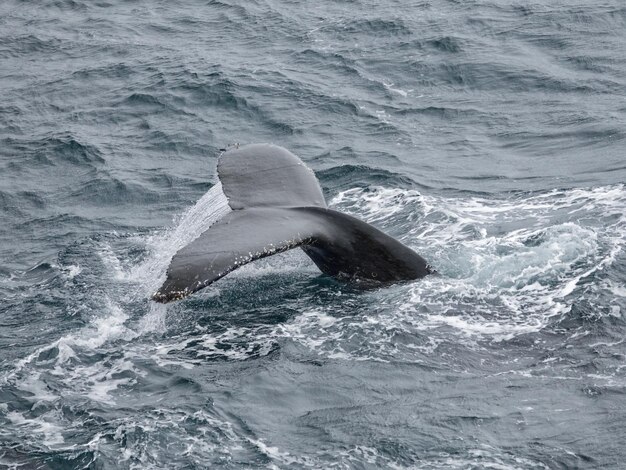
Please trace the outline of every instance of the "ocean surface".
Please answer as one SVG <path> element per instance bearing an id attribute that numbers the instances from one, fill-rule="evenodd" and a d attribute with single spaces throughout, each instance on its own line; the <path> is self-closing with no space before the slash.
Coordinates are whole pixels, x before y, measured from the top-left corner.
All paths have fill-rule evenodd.
<path id="1" fill-rule="evenodd" d="M 623 0 L 555 0 L 295 1 L 1 0 L 0 9 L 0 468 L 93 469 L 241 469 L 519 469 L 626 468 L 626 5 Z M 322 275 L 299 249 L 250 264 L 186 300 L 164 306 L 150 301 L 173 254 L 229 210 L 214 171 L 220 150 L 234 143 L 272 142 L 292 150 L 316 172 L 331 207 L 361 217 L 415 249 L 442 275 L 365 292 Z"/>

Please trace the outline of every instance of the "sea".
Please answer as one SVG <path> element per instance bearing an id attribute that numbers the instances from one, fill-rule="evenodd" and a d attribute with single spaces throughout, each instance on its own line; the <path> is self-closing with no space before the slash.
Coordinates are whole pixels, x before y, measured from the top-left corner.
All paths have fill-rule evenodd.
<path id="1" fill-rule="evenodd" d="M 1 0 L 0 5 L 0 469 L 626 469 L 626 3 L 622 0 L 183 0 Z M 216 175 L 216 161 L 224 147 L 267 141 L 290 149 L 316 173 L 330 207 L 363 219 L 417 251 L 440 273 L 420 280 L 364 290 L 326 276 L 298 249 L 251 263 L 183 301 L 162 305 L 150 301 L 173 255 L 230 210 Z"/>

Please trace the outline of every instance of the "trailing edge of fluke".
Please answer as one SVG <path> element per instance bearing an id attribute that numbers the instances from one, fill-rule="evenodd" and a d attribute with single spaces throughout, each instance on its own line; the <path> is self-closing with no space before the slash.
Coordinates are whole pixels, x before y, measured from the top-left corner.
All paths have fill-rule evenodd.
<path id="1" fill-rule="evenodd" d="M 153 300 L 163 303 L 181 299 L 207 286 L 241 266 L 258 259 L 298 247 L 306 253 L 323 273 L 340 279 L 367 281 L 371 283 L 387 283 L 421 278 L 434 271 L 422 257 L 398 241 L 359 219 L 327 208 L 320 186 L 313 172 L 296 156 L 284 148 L 268 144 L 253 144 L 225 151 L 218 160 L 217 172 L 232 211 L 217 221 L 196 239 L 176 253 L 169 266 L 165 282 L 153 296 Z"/>

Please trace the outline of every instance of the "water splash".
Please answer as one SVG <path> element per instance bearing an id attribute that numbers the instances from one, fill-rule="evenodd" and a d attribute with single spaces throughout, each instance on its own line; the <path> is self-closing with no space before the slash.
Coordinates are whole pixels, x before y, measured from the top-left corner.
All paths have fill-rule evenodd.
<path id="1" fill-rule="evenodd" d="M 222 190 L 221 183 L 217 183 L 193 206 L 178 217 L 173 228 L 164 232 L 148 237 L 146 244 L 150 254 L 147 259 L 130 271 L 129 278 L 135 282 L 140 283 L 146 295 L 152 294 L 164 281 L 166 269 L 171 259 L 177 251 L 194 240 L 216 222 L 231 211 L 227 199 Z"/>

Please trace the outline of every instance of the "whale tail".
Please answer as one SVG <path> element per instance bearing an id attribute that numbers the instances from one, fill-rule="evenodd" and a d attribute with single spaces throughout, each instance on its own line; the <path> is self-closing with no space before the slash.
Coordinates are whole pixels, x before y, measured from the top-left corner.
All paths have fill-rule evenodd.
<path id="1" fill-rule="evenodd" d="M 353 217 L 327 208 L 320 186 L 313 172 L 297 157 L 281 147 L 265 144 L 255 144 L 228 151 L 221 155 L 218 164 L 218 175 L 232 211 L 175 254 L 167 271 L 166 281 L 153 296 L 153 300 L 164 303 L 183 298 L 209 285 L 235 269 L 252 261 L 297 247 L 301 247 L 324 274 L 339 277 L 364 279 L 382 283 L 420 278 L 434 271 L 425 260 L 403 244 L 370 225 Z"/>

